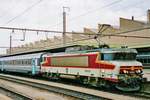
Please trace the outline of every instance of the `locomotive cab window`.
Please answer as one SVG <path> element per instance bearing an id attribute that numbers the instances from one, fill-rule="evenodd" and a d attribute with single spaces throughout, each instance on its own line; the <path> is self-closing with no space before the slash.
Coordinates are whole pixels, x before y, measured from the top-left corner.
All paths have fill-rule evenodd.
<path id="1" fill-rule="evenodd" d="M 126 53 L 123 52 L 119 53 L 105 53 L 101 54 L 101 58 L 100 56 L 101 60 L 136 60 L 136 53 Z"/>

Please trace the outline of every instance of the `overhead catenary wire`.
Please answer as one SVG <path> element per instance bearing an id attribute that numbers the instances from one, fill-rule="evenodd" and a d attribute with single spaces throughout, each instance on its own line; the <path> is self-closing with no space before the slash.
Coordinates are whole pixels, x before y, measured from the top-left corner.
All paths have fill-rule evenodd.
<path id="1" fill-rule="evenodd" d="M 66 45 L 76 43 L 82 41 L 90 40 L 93 39 L 94 41 L 95 37 L 88 37 L 86 38 L 79 39 L 72 41 L 70 41 L 66 42 Z M 33 47 L 28 47 L 30 46 L 26 47 L 22 47 L 20 48 L 32 49 L 44 48 L 46 46 Z M 59 46 L 63 44 L 64 43 L 60 43 L 54 44 L 54 43 L 50 46 L 53 47 L 57 47 L 58 44 Z M 0 48 L 8 48 L 10 47 L 4 46 L 0 46 Z M 11 47 L 14 48 L 18 48 L 20 47 Z M 150 40 L 150 37 L 149 38 Z M 103 42 L 103 41 L 102 40 L 102 42 Z"/>
<path id="2" fill-rule="evenodd" d="M 95 35 L 104 37 L 105 36 L 112 36 L 125 37 L 140 38 L 144 38 L 149 39 L 150 37 L 146 36 L 142 36 L 132 35 L 124 35 L 122 34 L 133 32 L 141 31 L 146 29 L 150 29 L 150 27 L 143 27 L 145 28 L 140 28 L 126 31 L 115 33 L 110 34 L 106 34 L 92 33 L 78 32 L 64 32 L 67 34 L 77 34 L 88 35 L 92 35 L 90 36 L 94 35 L 95 37 Z M 50 30 L 36 29 L 24 28 L 20 28 L 6 27 L 0 27 L 0 29 L 15 30 L 28 31 L 39 32 L 37 33 L 41 32 L 45 32 L 50 34 L 53 33 L 64 33 L 61 31 L 54 31 Z"/>
<path id="3" fill-rule="evenodd" d="M 18 15 L 7 21 L 4 25 L 6 25 L 11 22 L 13 21 L 27 12 L 37 5 L 44 0 L 40 0 L 38 1 L 27 8 L 22 12 L 18 14 Z"/>
<path id="4" fill-rule="evenodd" d="M 124 7 L 119 8 L 119 9 L 114 10 L 117 11 L 118 11 L 130 9 L 130 8 L 135 7 L 144 3 L 145 2 L 147 2 L 142 0 L 139 2 L 133 3 Z"/>
<path id="5" fill-rule="evenodd" d="M 117 0 L 119 1 L 115 1 L 109 4 L 102 6 L 102 7 L 91 10 L 88 11 L 80 15 L 74 17 L 70 19 L 69 18 L 69 22 L 77 19 L 78 18 L 86 15 L 94 12 L 97 11 L 100 11 L 101 9 L 109 7 L 117 3 L 119 3 L 124 0 Z M 145 2 L 145 1 L 141 1 L 136 3 L 135 3 L 131 5 L 129 5 L 120 9 L 114 11 L 118 11 L 128 9 L 134 6 L 134 7 L 142 3 L 143 5 L 143 2 Z M 49 27 L 54 27 L 62 24 L 64 22 L 60 22 L 58 23 L 57 23 Z M 137 18 L 144 16 L 146 14 L 142 14 L 138 16 L 134 16 Z M 100 10 L 98 10 L 98 9 L 99 9 Z"/>
<path id="6" fill-rule="evenodd" d="M 102 37 L 106 37 L 104 36 L 112 37 L 110 36 L 114 37 L 112 36 L 117 37 L 123 37 L 138 38 L 143 38 L 150 39 L 150 37 L 144 36 L 136 36 L 122 35 L 123 34 L 129 32 L 140 31 L 146 29 L 150 29 L 150 27 L 146 27 L 144 28 L 138 29 L 127 31 L 122 32 L 113 34 L 100 34 L 86 33 L 78 33 L 72 32 L 74 33 L 68 32 L 67 33 L 71 34 L 69 33 L 73 34 L 77 34 L 88 35 L 92 35 L 92 37 L 89 37 L 76 40 L 72 41 L 65 42 L 67 43 L 65 44 L 69 44 L 77 42 L 84 41 L 92 39 L 95 39 L 95 36 L 99 36 L 100 35 Z M 39 46 L 41 47 L 21 47 L 24 48 L 32 48 L 33 49 L 44 48 L 44 46 Z M 2 27 L 5 29 L 11 29 L 16 30 L 14 29 L 22 30 L 24 29 L 16 28 L 8 28 L 4 27 L 6 28 Z M 30 31 L 37 31 L 36 29 L 25 29 L 23 30 Z M 62 45 L 62 43 L 60 43 L 51 45 L 53 48 L 53 46 Z M 51 32 L 51 31 L 47 30 L 38 30 L 39 31 L 37 32 L 42 31 L 47 32 Z M 8 48 L 10 47 L 3 46 L 1 47 L 0 48 Z M 61 31 L 58 31 L 59 34 L 60 32 L 63 33 Z M 12 47 L 15 48 L 19 48 L 17 47 Z M 2 28 L 1 26 L 0 29 Z M 53 30 L 52 33 L 53 32 L 54 32 Z"/>
<path id="7" fill-rule="evenodd" d="M 122 1 L 124 0 L 118 0 L 116 1 L 115 1 L 103 6 L 92 10 L 90 10 L 82 14 L 72 18 L 69 20 L 74 20 L 75 19 L 86 15 L 94 12 L 99 11 L 105 8 L 109 7 Z"/>
<path id="8" fill-rule="evenodd" d="M 86 15 L 94 12 L 99 11 L 105 8 L 109 7 L 113 5 L 121 2 L 122 1 L 124 0 L 118 0 L 113 2 L 112 2 L 101 7 L 96 8 L 91 10 L 86 11 L 86 12 L 72 18 L 68 20 L 69 22 L 75 20 L 79 19 L 78 18 Z M 63 23 L 64 22 L 61 22 L 57 23 L 53 25 L 49 26 L 52 27 L 57 26 Z"/>
<path id="9" fill-rule="evenodd" d="M 79 33 L 75 32 L 67 32 L 65 33 L 72 34 L 77 34 L 86 35 L 90 36 L 90 37 L 86 38 L 80 39 L 73 41 L 66 42 L 66 44 L 77 42 L 88 40 L 92 39 L 96 39 L 95 38 L 96 35 L 96 38 L 101 37 L 123 37 L 128 38 L 126 37 L 133 38 L 139 38 L 150 39 L 150 37 L 144 36 L 137 36 L 133 35 L 135 36 L 127 35 L 123 35 L 123 34 L 131 32 L 141 31 L 146 29 L 150 29 L 150 27 L 144 27 L 146 28 L 141 28 L 127 31 L 121 32 L 110 34 L 106 34 L 92 33 L 85 33 L 77 32 Z M 0 27 L 0 29 L 9 29 L 14 31 L 15 30 L 28 31 L 43 32 L 51 32 L 56 33 L 54 32 L 59 33 L 63 33 L 60 31 L 56 31 L 44 30 L 30 29 L 18 28 L 4 27 Z M 37 49 L 35 47 L 22 47 L 24 48 L 28 48 Z M 51 46 L 61 45 L 61 43 L 52 45 Z M 10 48 L 8 47 L 3 46 L 1 47 L 0 48 Z M 36 47 L 39 48 L 44 48 L 42 47 Z M 19 48 L 17 47 L 12 47 L 15 48 Z M 93 36 L 92 38 L 91 36 Z"/>
<path id="10" fill-rule="evenodd" d="M 69 41 L 65 43 L 68 44 L 69 44 L 77 42 L 84 41 L 92 39 L 94 39 L 94 37 L 89 37 L 85 38 L 79 39 L 73 41 Z M 44 48 L 44 46 L 35 47 L 31 47 L 27 46 L 29 47 L 20 47 L 23 48 L 29 48 L 33 49 Z M 54 43 L 50 46 L 54 47 L 52 46 L 62 45 L 64 43 L 58 43 L 56 44 Z M 8 48 L 10 47 L 4 46 L 0 46 L 0 48 Z M 17 47 L 11 47 L 14 48 L 19 48 Z"/>

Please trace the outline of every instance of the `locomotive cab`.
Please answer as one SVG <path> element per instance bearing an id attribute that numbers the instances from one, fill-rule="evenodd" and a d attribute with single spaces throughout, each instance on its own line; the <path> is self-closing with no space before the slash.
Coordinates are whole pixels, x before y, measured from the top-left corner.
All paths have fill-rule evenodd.
<path id="1" fill-rule="evenodd" d="M 141 86 L 140 85 L 142 81 L 142 77 L 143 73 L 142 68 L 142 64 L 140 62 L 136 61 L 136 59 L 137 51 L 135 49 L 121 48 L 120 49 L 112 50 L 114 49 L 110 50 L 103 50 L 103 53 L 101 55 L 101 59 L 105 60 L 106 62 L 106 60 L 112 63 L 116 66 L 117 69 L 115 70 L 118 70 L 116 74 L 117 74 L 118 82 L 115 86 L 117 89 L 124 91 L 136 91 L 140 90 Z"/>

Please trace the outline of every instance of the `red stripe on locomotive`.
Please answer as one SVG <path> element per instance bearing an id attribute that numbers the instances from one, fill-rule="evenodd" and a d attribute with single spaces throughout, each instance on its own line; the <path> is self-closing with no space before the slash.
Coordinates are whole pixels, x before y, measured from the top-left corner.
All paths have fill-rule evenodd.
<path id="1" fill-rule="evenodd" d="M 74 55 L 63 56 L 51 57 L 46 57 L 46 61 L 44 62 L 43 62 L 42 66 L 45 67 L 66 67 L 81 68 L 93 68 L 100 69 L 98 68 L 103 69 L 111 69 L 111 70 L 115 68 L 115 65 L 114 65 L 110 63 L 105 61 L 99 60 L 99 53 L 94 53 L 96 54 L 88 54 Z M 78 66 L 79 65 L 75 66 L 52 66 L 51 63 L 51 58 L 58 58 L 73 57 L 80 57 L 81 56 L 88 56 L 88 67 Z M 58 62 L 59 64 L 59 59 Z"/>

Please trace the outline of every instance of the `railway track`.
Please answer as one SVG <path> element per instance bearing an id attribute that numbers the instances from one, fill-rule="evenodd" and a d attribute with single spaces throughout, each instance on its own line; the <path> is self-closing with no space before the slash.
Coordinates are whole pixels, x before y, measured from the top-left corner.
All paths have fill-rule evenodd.
<path id="1" fill-rule="evenodd" d="M 150 93 L 148 92 L 144 92 L 130 93 L 121 93 L 123 92 L 119 93 L 120 94 L 121 94 L 133 97 L 139 98 L 141 100 L 150 100 Z M 119 92 L 115 92 L 117 93 Z"/>
<path id="2" fill-rule="evenodd" d="M 41 89 L 42 90 L 48 90 L 48 91 L 57 93 L 73 97 L 77 99 L 78 100 L 78 99 L 87 100 L 109 100 L 109 98 L 106 98 L 90 94 L 80 92 L 67 89 L 59 87 L 52 86 L 45 84 L 34 82 L 27 80 L 20 79 L 18 78 L 10 77 L 2 75 L 0 75 L 0 79 L 13 82 L 26 85 Z M 27 100 L 32 100 L 30 99 L 24 99 Z"/>
<path id="3" fill-rule="evenodd" d="M 43 90 L 47 90 L 53 92 L 62 94 L 74 97 L 78 99 L 89 100 L 101 100 L 105 99 L 108 100 L 112 99 L 119 100 L 122 98 L 125 98 L 129 100 L 133 100 L 137 99 L 136 100 L 140 97 L 140 99 L 142 98 L 147 99 L 147 97 L 142 96 L 138 96 L 138 97 L 133 95 L 123 94 L 119 93 L 121 94 L 115 92 L 113 93 L 114 92 L 109 92 L 97 90 L 86 88 L 81 87 L 77 86 L 72 86 L 60 83 L 57 83 L 46 81 L 34 79 L 30 79 L 30 78 L 28 79 L 23 77 L 19 78 L 18 76 L 16 77 L 8 75 L 0 74 L 0 79 L 1 79 L 9 81 L 16 82 L 20 84 L 23 84 L 38 88 L 42 89 Z"/>
<path id="4" fill-rule="evenodd" d="M 18 92 L 13 90 L 9 88 L 0 86 L 0 93 L 10 98 L 10 99 L 17 100 L 33 100 L 33 98 Z"/>
<path id="5" fill-rule="evenodd" d="M 138 96 L 143 97 L 149 99 L 150 99 L 150 93 L 148 92 L 138 92 L 140 93 L 136 93 L 135 96 Z"/>

